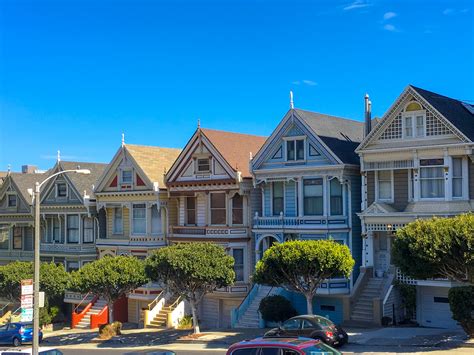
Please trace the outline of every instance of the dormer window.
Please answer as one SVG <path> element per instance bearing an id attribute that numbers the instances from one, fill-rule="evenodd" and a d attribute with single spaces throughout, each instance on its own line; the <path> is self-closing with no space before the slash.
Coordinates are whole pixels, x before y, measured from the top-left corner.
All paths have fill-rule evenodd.
<path id="1" fill-rule="evenodd" d="M 8 207 L 17 207 L 17 196 L 15 194 L 12 194 L 8 195 Z"/>
<path id="2" fill-rule="evenodd" d="M 132 184 L 133 175 L 132 174 L 132 170 L 122 170 L 121 175 L 121 183 L 124 184 Z"/>
<path id="3" fill-rule="evenodd" d="M 291 140 L 287 140 L 286 142 L 287 148 L 287 161 L 291 161 L 304 160 L 305 155 L 304 152 L 304 139 L 295 139 Z"/>
<path id="4" fill-rule="evenodd" d="M 209 173 L 210 171 L 210 159 L 208 158 L 199 158 L 201 159 L 197 159 L 197 172 L 200 173 Z"/>
<path id="5" fill-rule="evenodd" d="M 59 183 L 57 184 L 56 185 L 56 196 L 59 197 L 67 197 L 67 187 L 66 183 Z"/>

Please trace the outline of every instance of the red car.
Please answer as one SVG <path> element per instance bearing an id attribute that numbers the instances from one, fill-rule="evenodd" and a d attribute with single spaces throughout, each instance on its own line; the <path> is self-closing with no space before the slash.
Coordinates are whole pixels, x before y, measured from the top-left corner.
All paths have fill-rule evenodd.
<path id="1" fill-rule="evenodd" d="M 320 341 L 320 340 L 298 337 L 290 338 L 292 337 L 264 337 L 251 340 L 246 340 L 232 345 L 228 350 L 226 354 L 229 355 L 310 355 L 308 354 L 315 355 L 319 354 L 323 355 L 340 355 L 341 353 Z"/>

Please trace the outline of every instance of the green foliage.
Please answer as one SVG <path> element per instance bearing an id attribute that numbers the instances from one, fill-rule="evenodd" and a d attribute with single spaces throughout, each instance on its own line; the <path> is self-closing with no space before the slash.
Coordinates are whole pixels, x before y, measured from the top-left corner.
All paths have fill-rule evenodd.
<path id="1" fill-rule="evenodd" d="M 349 277 L 355 263 L 351 255 L 348 247 L 337 243 L 331 240 L 297 240 L 274 245 L 266 251 L 262 259 L 257 263 L 255 272 L 253 278 L 254 282 L 272 286 L 280 286 L 301 292 L 313 291 L 315 292 L 321 282 L 336 275 L 341 275 L 345 277 Z"/>
<path id="2" fill-rule="evenodd" d="M 392 246 L 392 260 L 401 270 L 405 274 L 416 279 L 439 278 L 447 278 L 463 282 L 474 282 L 474 214 L 469 213 L 449 218 L 435 218 L 423 220 L 417 220 L 398 230 Z"/>
<path id="3" fill-rule="evenodd" d="M 73 290 L 83 293 L 91 292 L 104 298 L 110 304 L 134 289 L 148 282 L 145 272 L 144 263 L 140 260 L 134 257 L 128 256 L 118 256 L 114 257 L 105 257 L 85 265 L 77 271 L 73 272 L 71 286 Z"/>
<path id="4" fill-rule="evenodd" d="M 24 262 L 16 261 L 5 265 L 0 266 L 0 296 L 7 299 L 12 302 L 19 302 L 21 291 L 20 281 L 26 279 L 33 279 L 33 262 Z M 40 270 L 40 290 L 45 292 L 46 297 L 51 301 L 57 299 L 61 299 L 69 283 L 70 276 L 65 270 L 62 264 L 57 265 L 53 263 L 41 263 Z"/>
<path id="5" fill-rule="evenodd" d="M 396 281 L 395 286 L 399 292 L 401 297 L 401 301 L 405 309 L 406 320 L 411 320 L 415 314 L 416 308 L 416 286 L 402 283 Z"/>
<path id="6" fill-rule="evenodd" d="M 451 312 L 453 313 L 453 319 L 458 321 L 465 331 L 470 337 L 474 337 L 474 320 L 472 316 L 474 309 L 474 286 L 464 286 L 462 287 L 454 287 L 450 289 L 448 295 Z"/>
<path id="7" fill-rule="evenodd" d="M 178 329 L 190 329 L 193 327 L 192 316 L 193 315 L 186 315 L 182 318 L 181 318 L 178 324 Z"/>
<path id="8" fill-rule="evenodd" d="M 268 296 L 262 299 L 258 309 L 262 316 L 265 321 L 272 322 L 282 322 L 288 319 L 297 315 L 297 312 L 291 304 L 289 300 L 284 297 L 280 295 L 274 295 L 272 296 Z"/>
<path id="9" fill-rule="evenodd" d="M 162 282 L 172 293 L 180 295 L 190 302 L 193 314 L 195 332 L 199 333 L 199 328 L 196 310 L 196 307 L 205 295 L 219 288 L 232 285 L 235 279 L 235 274 L 233 269 L 234 263 L 234 259 L 230 256 L 226 254 L 224 248 L 216 244 L 203 242 L 197 242 L 195 243 L 188 243 L 178 244 L 158 249 L 152 255 L 147 258 L 146 265 L 146 272 L 149 278 L 155 281 Z"/>

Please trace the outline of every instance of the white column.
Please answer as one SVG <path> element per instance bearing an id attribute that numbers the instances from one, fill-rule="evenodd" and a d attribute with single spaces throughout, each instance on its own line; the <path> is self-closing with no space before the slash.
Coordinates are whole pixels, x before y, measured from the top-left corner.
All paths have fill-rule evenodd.
<path id="1" fill-rule="evenodd" d="M 298 215 L 299 217 L 303 217 L 304 215 L 304 187 L 303 178 L 301 175 L 298 180 Z"/>
<path id="2" fill-rule="evenodd" d="M 449 167 L 443 169 L 444 174 L 445 194 L 445 200 L 448 201 L 452 199 L 452 182 L 453 166 L 452 157 L 448 156 L 448 152 L 446 148 L 444 151 L 444 165 Z"/>
<path id="3" fill-rule="evenodd" d="M 367 232 L 367 237 L 364 239 L 363 244 L 363 249 L 364 253 L 363 258 L 363 266 L 368 267 L 373 267 L 374 265 L 374 239 L 373 232 L 369 231 L 371 232 Z"/>

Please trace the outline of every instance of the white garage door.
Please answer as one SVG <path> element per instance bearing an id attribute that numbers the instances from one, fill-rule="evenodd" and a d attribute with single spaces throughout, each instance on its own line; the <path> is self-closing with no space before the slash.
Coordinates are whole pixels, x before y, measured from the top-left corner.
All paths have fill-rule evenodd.
<path id="1" fill-rule="evenodd" d="M 418 290 L 419 294 L 417 312 L 419 316 L 420 325 L 427 327 L 431 327 L 451 329 L 458 328 L 457 322 L 452 319 L 452 314 L 450 310 L 448 299 L 448 294 L 449 288 L 445 287 L 428 287 L 418 286 Z"/>

